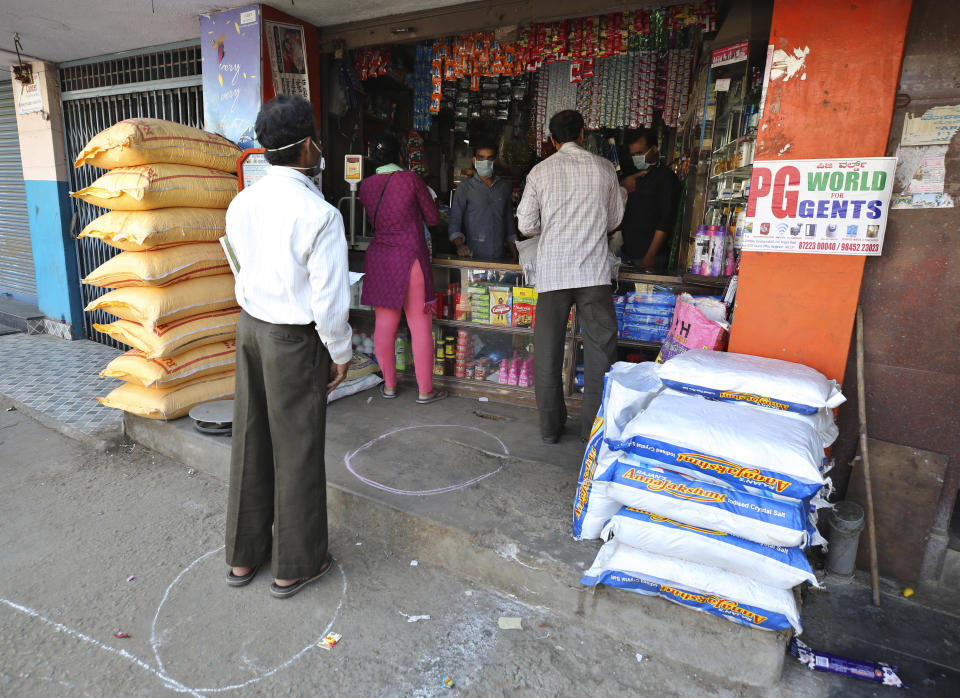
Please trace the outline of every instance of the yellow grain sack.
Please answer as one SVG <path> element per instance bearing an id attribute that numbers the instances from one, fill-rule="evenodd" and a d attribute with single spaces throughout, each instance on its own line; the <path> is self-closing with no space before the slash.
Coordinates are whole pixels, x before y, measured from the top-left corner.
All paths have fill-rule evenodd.
<path id="1" fill-rule="evenodd" d="M 120 288 L 132 286 L 150 286 L 161 287 L 187 280 L 231 273 L 223 247 L 217 242 L 176 245 L 165 249 L 134 252 L 124 251 L 108 260 L 93 271 L 82 282 L 86 284 L 99 287 Z"/>
<path id="2" fill-rule="evenodd" d="M 235 364 L 235 340 L 229 340 L 200 346 L 168 358 L 148 359 L 144 352 L 134 349 L 117 357 L 100 373 L 101 377 L 116 378 L 144 388 L 169 388 L 232 369 Z"/>
<path id="3" fill-rule="evenodd" d="M 110 336 L 122 343 L 139 350 L 149 359 L 172 357 L 196 347 L 215 342 L 234 339 L 240 308 L 236 308 L 189 317 L 158 326 L 152 330 L 138 323 L 125 320 L 119 320 L 106 325 L 93 324 L 93 328 Z"/>
<path id="4" fill-rule="evenodd" d="M 106 169 L 156 163 L 173 163 L 206 167 L 233 173 L 237 172 L 237 160 L 242 151 L 233 143 L 222 136 L 165 120 L 145 118 L 132 118 L 117 123 L 94 136 L 79 155 L 75 163 L 75 169 L 87 164 Z"/>
<path id="5" fill-rule="evenodd" d="M 96 398 L 101 404 L 151 419 L 170 420 L 186 415 L 194 406 L 207 402 L 233 398 L 235 386 L 235 375 L 233 371 L 202 378 L 169 388 L 146 388 L 130 383 L 122 385 L 103 398 Z"/>
<path id="6" fill-rule="evenodd" d="M 190 207 L 226 209 L 237 192 L 237 179 L 234 175 L 213 169 L 184 165 L 160 163 L 156 164 L 117 168 L 106 173 L 89 186 L 70 195 L 93 205 L 114 210 L 137 211 L 174 207 Z"/>
<path id="7" fill-rule="evenodd" d="M 146 211 L 111 211 L 97 218 L 85 227 L 78 237 L 98 239 L 111 246 L 126 251 L 141 251 L 149 249 L 158 249 L 178 244 L 200 242 L 214 242 L 225 234 L 225 210 L 204 208 L 176 207 Z"/>
<path id="8" fill-rule="evenodd" d="M 86 306 L 85 311 L 102 310 L 125 320 L 138 323 L 150 328 L 191 316 L 237 307 L 234 291 L 234 278 L 232 274 L 221 275 L 188 280 L 162 287 L 130 287 L 113 290 L 96 299 Z"/>

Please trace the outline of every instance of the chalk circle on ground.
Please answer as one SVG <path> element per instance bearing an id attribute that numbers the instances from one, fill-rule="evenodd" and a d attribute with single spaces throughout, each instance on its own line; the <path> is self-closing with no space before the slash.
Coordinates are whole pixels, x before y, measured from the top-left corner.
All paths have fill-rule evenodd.
<path id="1" fill-rule="evenodd" d="M 431 424 L 429 425 L 413 425 L 392 430 L 371 440 L 344 456 L 344 462 L 347 469 L 352 475 L 362 482 L 377 489 L 393 494 L 409 496 L 428 496 L 452 492 L 466 488 L 492 476 L 501 471 L 504 467 L 502 461 L 496 469 L 468 480 L 440 488 L 421 490 L 410 490 L 391 487 L 360 474 L 354 468 L 352 462 L 355 456 L 369 449 L 379 442 L 383 440 L 401 433 L 417 429 L 460 429 L 478 433 L 495 441 L 503 451 L 504 456 L 510 455 L 509 450 L 503 441 L 497 436 L 477 427 L 453 424 Z"/>
<path id="2" fill-rule="evenodd" d="M 274 666 L 259 673 L 249 679 L 228 685 L 200 688 L 193 688 L 171 676 L 160 655 L 161 642 L 158 638 L 158 622 L 171 593 L 189 572 L 198 564 L 224 550 L 223 546 L 200 556 L 178 574 L 166 589 L 158 606 L 151 626 L 150 643 L 160 678 L 168 681 L 192 694 L 211 694 L 241 689 L 275 674 L 287 668 L 310 650 L 315 648 L 315 644 L 331 630 L 341 610 L 347 590 L 347 579 L 342 566 L 338 561 L 333 562 L 338 568 L 342 581 L 342 586 L 331 618 L 322 631 L 303 648 Z M 249 628 L 232 628 L 220 628 L 230 636 L 244 635 Z M 277 602 L 269 597 L 263 588 L 264 603 L 273 605 Z M 214 584 L 221 580 L 212 578 L 205 580 L 205 584 Z M 222 593 L 235 592 L 239 590 L 224 587 Z M 308 594 L 312 589 L 306 589 L 300 594 Z M 260 573 L 269 575 L 269 569 Z M 324 577 L 328 584 L 333 580 Z M 318 582 L 317 587 L 323 586 Z M 294 608 L 291 603 L 290 611 Z M 160 637 L 164 634 L 161 630 Z"/>

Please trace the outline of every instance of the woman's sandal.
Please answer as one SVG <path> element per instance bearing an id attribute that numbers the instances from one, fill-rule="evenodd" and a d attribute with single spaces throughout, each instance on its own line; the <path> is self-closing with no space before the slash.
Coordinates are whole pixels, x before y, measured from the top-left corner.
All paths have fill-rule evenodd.
<path id="1" fill-rule="evenodd" d="M 442 400 L 449 396 L 447 390 L 435 389 L 432 394 L 432 395 L 426 398 L 417 397 L 416 403 L 424 405 Z"/>
<path id="2" fill-rule="evenodd" d="M 385 389 L 385 384 L 381 383 L 379 389 L 381 397 L 385 399 L 395 399 L 397 396 L 397 390 L 395 387 L 393 393 L 387 393 Z"/>

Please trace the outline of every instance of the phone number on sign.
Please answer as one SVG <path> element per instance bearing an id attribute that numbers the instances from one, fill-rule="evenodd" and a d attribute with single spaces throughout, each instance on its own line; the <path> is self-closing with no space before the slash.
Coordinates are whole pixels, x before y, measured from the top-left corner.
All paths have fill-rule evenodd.
<path id="1" fill-rule="evenodd" d="M 798 241 L 798 249 L 803 250 L 835 251 L 848 252 L 857 252 L 864 253 L 877 252 L 881 249 L 879 243 L 839 242 L 828 242 Z"/>

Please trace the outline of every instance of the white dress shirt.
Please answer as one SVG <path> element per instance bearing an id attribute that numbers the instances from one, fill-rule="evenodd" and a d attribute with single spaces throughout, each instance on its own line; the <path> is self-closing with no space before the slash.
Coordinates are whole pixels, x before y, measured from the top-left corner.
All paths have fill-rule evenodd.
<path id="1" fill-rule="evenodd" d="M 347 247 L 342 217 L 338 210 L 326 202 L 312 181 L 305 175 L 289 167 L 271 165 L 262 179 L 242 191 L 233 199 L 226 213 L 226 235 L 236 257 L 237 265 L 235 291 L 238 304 L 251 316 L 267 323 L 301 325 L 313 323 L 333 362 L 340 364 L 348 362 L 352 355 L 352 331 L 348 322 L 350 298 Z"/>
<path id="2" fill-rule="evenodd" d="M 519 231 L 527 236 L 539 235 L 536 263 L 536 291 L 541 292 L 610 284 L 612 268 L 608 248 L 607 233 L 615 229 L 622 220 L 625 201 L 614 166 L 610 161 L 592 154 L 573 142 L 563 143 L 558 151 L 534 167 L 528 175 L 522 199 L 517 210 Z"/>

